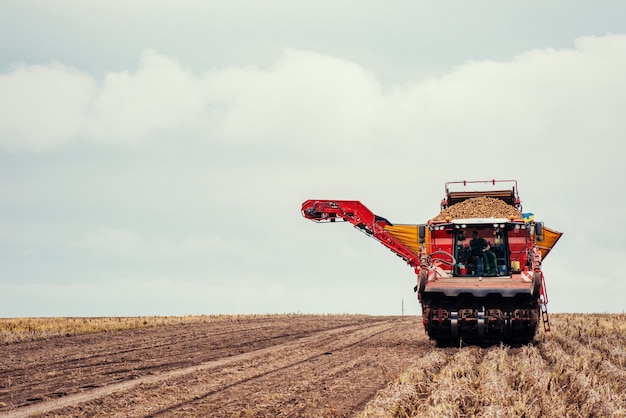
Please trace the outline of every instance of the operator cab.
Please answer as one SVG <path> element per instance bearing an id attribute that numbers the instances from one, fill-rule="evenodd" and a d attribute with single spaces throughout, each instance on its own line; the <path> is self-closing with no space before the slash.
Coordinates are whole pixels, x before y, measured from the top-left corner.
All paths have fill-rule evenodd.
<path id="1" fill-rule="evenodd" d="M 496 277 L 509 276 L 513 273 L 519 273 L 522 266 L 526 265 L 527 259 L 526 247 L 528 234 L 524 222 L 513 222 L 507 219 L 490 219 L 488 224 L 483 220 L 473 219 L 451 221 L 453 229 L 447 231 L 453 236 L 452 251 L 456 263 L 453 269 L 453 275 L 458 277 L 469 276 L 487 276 Z"/>

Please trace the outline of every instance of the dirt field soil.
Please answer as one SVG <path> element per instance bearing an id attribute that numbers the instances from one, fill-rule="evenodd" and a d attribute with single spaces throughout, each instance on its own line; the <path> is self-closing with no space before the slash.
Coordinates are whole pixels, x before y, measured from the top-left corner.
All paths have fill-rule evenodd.
<path id="1" fill-rule="evenodd" d="M 349 416 L 361 411 L 366 404 L 432 345 L 427 339 L 417 317 L 401 317 L 280 315 L 175 325 L 101 333 L 54 337 L 44 340 L 0 345 L 0 417 L 114 416 L 135 417 L 180 416 L 311 416 Z"/>

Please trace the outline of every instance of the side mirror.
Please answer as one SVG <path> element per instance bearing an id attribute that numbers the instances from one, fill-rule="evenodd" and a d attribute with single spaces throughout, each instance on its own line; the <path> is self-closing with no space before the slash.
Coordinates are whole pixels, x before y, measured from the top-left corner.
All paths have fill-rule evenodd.
<path id="1" fill-rule="evenodd" d="M 423 244 L 425 243 L 426 229 L 426 225 L 419 225 L 418 228 L 418 242 L 419 244 Z"/>
<path id="2" fill-rule="evenodd" d="M 535 225 L 536 240 L 539 242 L 542 242 L 543 240 L 543 223 L 541 222 L 537 222 Z"/>

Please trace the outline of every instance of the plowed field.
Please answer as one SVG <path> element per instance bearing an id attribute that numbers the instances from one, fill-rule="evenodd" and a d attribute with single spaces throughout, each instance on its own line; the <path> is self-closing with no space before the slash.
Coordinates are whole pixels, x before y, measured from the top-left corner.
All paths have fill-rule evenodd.
<path id="1" fill-rule="evenodd" d="M 387 416 L 465 417 L 470 416 L 501 417 L 626 416 L 626 315 L 561 315 L 553 315 L 551 333 L 540 332 L 532 344 L 516 347 L 498 345 L 487 347 L 470 346 L 438 348 L 424 336 L 419 317 L 278 315 L 212 318 L 157 326 L 142 326 L 105 332 L 81 331 L 39 335 L 29 338 L 7 338 L 10 332 L 2 331 L 4 342 L 0 347 L 0 417 L 131 417 L 200 416 L 233 417 L 280 416 L 300 417 Z"/>
<path id="2" fill-rule="evenodd" d="M 430 348 L 417 317 L 313 316 L 295 315 L 213 321 L 102 333 L 55 337 L 44 340 L 8 344 L 0 347 L 0 415 L 9 417 L 42 416 L 122 416 L 126 417 L 169 416 L 346 416 L 362 409 L 369 400 L 415 360 L 416 354 Z"/>

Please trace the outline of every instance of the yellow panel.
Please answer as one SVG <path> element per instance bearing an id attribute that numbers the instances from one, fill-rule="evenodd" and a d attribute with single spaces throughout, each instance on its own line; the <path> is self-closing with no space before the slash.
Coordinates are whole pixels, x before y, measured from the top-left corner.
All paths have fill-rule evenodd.
<path id="1" fill-rule="evenodd" d="M 542 259 L 544 259 L 559 239 L 563 234 L 563 233 L 556 231 L 544 226 L 543 229 L 543 242 L 537 242 L 537 246 L 538 246 L 541 252 Z"/>
<path id="2" fill-rule="evenodd" d="M 419 235 L 419 225 L 402 225 L 394 224 L 393 226 L 389 225 L 385 226 L 385 230 L 398 239 L 406 246 L 410 249 L 417 255 L 420 253 L 420 244 L 418 243 Z M 428 228 L 426 228 L 426 242 L 428 242 L 428 235 L 429 233 Z"/>

